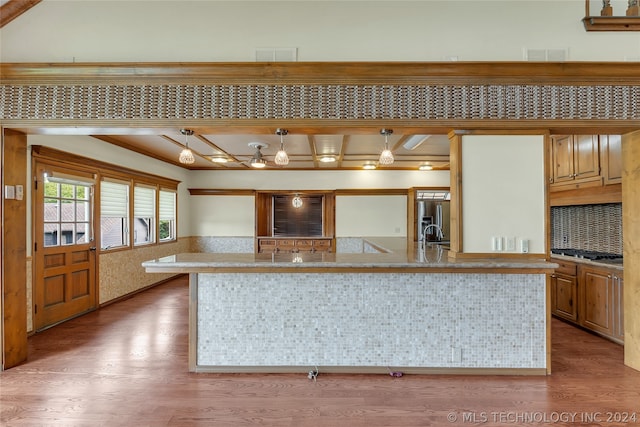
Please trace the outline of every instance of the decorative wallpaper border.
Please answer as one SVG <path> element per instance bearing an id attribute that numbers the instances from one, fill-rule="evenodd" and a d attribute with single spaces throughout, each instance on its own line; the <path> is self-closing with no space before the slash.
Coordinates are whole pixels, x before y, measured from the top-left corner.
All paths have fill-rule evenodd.
<path id="1" fill-rule="evenodd" d="M 640 120 L 640 86 L 628 85 L 593 85 L 479 84 L 377 85 L 337 84 L 329 85 L 281 84 L 258 85 L 252 84 L 143 84 L 17 84 L 0 86 L 0 119 L 23 120 L 100 120 L 243 119 L 317 119 L 350 120 L 398 119 L 421 120 Z"/>

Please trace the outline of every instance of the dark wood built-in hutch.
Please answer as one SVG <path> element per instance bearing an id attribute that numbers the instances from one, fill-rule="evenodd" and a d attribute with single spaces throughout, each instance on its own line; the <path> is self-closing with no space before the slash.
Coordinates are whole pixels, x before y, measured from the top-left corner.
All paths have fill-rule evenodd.
<path id="1" fill-rule="evenodd" d="M 293 252 L 335 252 L 335 193 L 331 191 L 304 191 L 294 192 L 258 191 L 256 195 L 256 251 L 260 253 Z M 294 201 L 298 201 L 300 205 L 294 206 Z"/>

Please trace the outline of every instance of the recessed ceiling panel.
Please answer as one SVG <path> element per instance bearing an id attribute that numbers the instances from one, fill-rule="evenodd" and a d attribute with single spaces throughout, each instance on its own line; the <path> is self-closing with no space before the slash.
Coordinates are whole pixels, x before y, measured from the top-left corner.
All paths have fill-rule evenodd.
<path id="1" fill-rule="evenodd" d="M 284 136 L 284 146 L 289 158 L 289 164 L 285 166 L 275 166 L 274 157 L 280 146 L 280 136 L 275 134 L 227 134 L 207 133 L 200 135 L 197 132 L 187 140 L 196 158 L 196 164 L 184 166 L 188 168 L 207 169 L 245 168 L 256 152 L 256 148 L 250 147 L 248 143 L 258 143 L 264 145 L 260 151 L 271 167 L 282 169 L 322 169 L 359 168 L 366 162 L 377 164 L 380 152 L 384 149 L 384 136 L 377 134 L 321 134 L 313 135 L 290 133 Z M 393 151 L 395 159 L 394 164 L 383 167 L 387 169 L 417 169 L 421 164 L 430 163 L 436 168 L 447 168 L 449 163 L 449 141 L 446 135 L 432 135 L 413 150 L 409 150 L 403 147 L 403 143 L 410 135 L 397 134 L 389 135 L 389 146 Z M 180 152 L 184 147 L 185 137 L 177 130 L 162 129 L 162 134 L 155 135 L 133 131 L 131 135 L 95 135 L 100 139 L 128 149 L 176 164 Z M 211 157 L 225 157 L 229 162 L 224 164 L 211 162 Z M 323 156 L 335 156 L 336 162 L 321 162 Z"/>

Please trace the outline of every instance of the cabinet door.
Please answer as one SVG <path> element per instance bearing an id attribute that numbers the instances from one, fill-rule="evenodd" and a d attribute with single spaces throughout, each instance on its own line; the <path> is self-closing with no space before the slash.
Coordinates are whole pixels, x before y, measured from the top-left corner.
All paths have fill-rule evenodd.
<path id="1" fill-rule="evenodd" d="M 621 135 L 600 135 L 600 147 L 601 157 L 602 173 L 605 185 L 610 184 L 622 183 L 622 160 L 621 139 Z"/>
<path id="2" fill-rule="evenodd" d="M 277 241 L 277 246 L 278 252 L 294 252 L 295 250 L 295 240 L 282 239 Z"/>
<path id="3" fill-rule="evenodd" d="M 596 177 L 600 175 L 599 151 L 598 136 L 596 135 L 574 135 L 574 175 L 575 179 L 587 178 L 588 177 Z"/>
<path id="4" fill-rule="evenodd" d="M 331 240 L 325 239 L 321 240 L 314 240 L 313 242 L 314 250 L 320 252 L 331 252 L 332 250 L 332 244 Z"/>
<path id="5" fill-rule="evenodd" d="M 552 294 L 552 313 L 559 317 L 575 322 L 578 320 L 577 299 L 577 281 L 575 276 L 568 276 L 555 274 L 551 276 L 552 278 L 551 284 Z"/>
<path id="6" fill-rule="evenodd" d="M 306 240 L 300 239 L 302 240 L 297 240 L 295 243 L 297 253 L 298 252 L 312 252 L 313 250 L 313 241 L 311 240 Z"/>
<path id="7" fill-rule="evenodd" d="M 573 180 L 574 178 L 574 171 L 573 160 L 574 156 L 573 149 L 573 135 L 558 135 L 552 137 L 551 143 L 553 164 L 553 179 L 554 183 Z"/>
<path id="8" fill-rule="evenodd" d="M 614 295 L 612 275 L 608 271 L 589 267 L 585 268 L 581 268 L 581 290 L 580 288 L 581 307 L 580 324 L 585 327 L 611 337 L 613 336 L 613 316 L 612 312 Z"/>

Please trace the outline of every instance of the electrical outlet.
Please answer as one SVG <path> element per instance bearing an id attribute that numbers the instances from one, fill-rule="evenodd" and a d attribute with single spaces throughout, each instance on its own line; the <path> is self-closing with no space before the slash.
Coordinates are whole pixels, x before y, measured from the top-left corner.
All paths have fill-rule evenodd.
<path id="1" fill-rule="evenodd" d="M 454 363 L 462 363 L 462 349 L 458 347 L 452 347 L 451 350 L 451 362 Z"/>
<path id="2" fill-rule="evenodd" d="M 514 252 L 516 249 L 516 238 L 514 237 L 507 237 L 506 246 L 506 250 L 512 252 Z"/>

